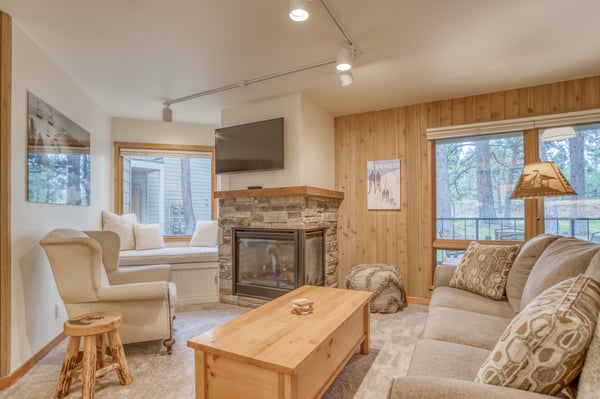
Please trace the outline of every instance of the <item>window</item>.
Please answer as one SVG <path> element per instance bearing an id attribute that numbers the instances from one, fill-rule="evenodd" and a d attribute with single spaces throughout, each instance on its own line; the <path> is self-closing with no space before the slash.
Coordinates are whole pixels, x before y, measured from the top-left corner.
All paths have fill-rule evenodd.
<path id="1" fill-rule="evenodd" d="M 436 140 L 436 229 L 437 239 L 460 240 L 522 240 L 524 235 L 524 218 L 523 201 L 511 201 L 509 197 L 523 167 L 523 133 L 511 133 Z"/>
<path id="2" fill-rule="evenodd" d="M 544 228 L 546 233 L 575 237 L 600 243 L 600 124 L 575 126 L 576 137 L 554 140 L 544 140 L 544 131 L 540 131 L 540 156 L 541 160 L 554 162 L 577 193 L 577 196 L 555 197 L 544 198 Z"/>
<path id="3" fill-rule="evenodd" d="M 435 140 L 435 166 L 433 180 L 436 189 L 434 193 L 435 231 L 436 235 L 433 245 L 435 260 L 438 265 L 446 259 L 459 256 L 471 240 L 510 241 L 522 241 L 544 232 L 558 235 L 569 236 L 600 243 L 600 126 L 598 109 L 558 115 L 552 115 L 460 126 L 428 129 L 428 139 Z M 523 164 L 539 161 L 554 161 L 576 192 L 577 196 L 553 197 L 510 201 L 509 197 L 522 171 Z M 570 137 L 558 136 L 556 131 L 546 132 L 547 127 L 557 127 L 561 125 L 574 126 L 574 132 Z M 508 127 L 523 132 L 511 133 L 497 133 Z"/>
<path id="4" fill-rule="evenodd" d="M 215 183 L 213 161 L 214 147 L 182 146 L 130 143 L 115 143 L 117 184 L 116 195 L 117 211 L 121 213 L 135 213 L 140 224 L 160 224 L 164 236 L 185 236 L 193 233 L 197 220 L 213 220 L 214 210 L 212 195 Z"/>

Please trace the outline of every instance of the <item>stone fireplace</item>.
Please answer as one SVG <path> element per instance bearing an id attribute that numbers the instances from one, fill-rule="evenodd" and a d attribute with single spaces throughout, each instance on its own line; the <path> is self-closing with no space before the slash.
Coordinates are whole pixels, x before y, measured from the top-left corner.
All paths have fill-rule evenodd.
<path id="1" fill-rule="evenodd" d="M 337 287 L 337 261 L 338 257 L 337 236 L 337 210 L 343 198 L 342 192 L 305 186 L 294 187 L 239 190 L 215 192 L 215 196 L 219 201 L 219 297 L 222 302 L 248 306 L 256 306 L 303 284 L 323 285 Z M 239 271 L 234 270 L 240 255 L 243 266 Z M 253 233 L 260 233 L 266 236 L 256 238 Z"/>

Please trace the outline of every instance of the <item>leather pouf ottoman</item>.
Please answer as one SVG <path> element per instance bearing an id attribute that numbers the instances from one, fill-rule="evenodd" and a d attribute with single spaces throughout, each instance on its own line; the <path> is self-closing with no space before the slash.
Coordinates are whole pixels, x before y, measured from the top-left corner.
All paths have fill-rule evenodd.
<path id="1" fill-rule="evenodd" d="M 361 264 L 354 267 L 348 275 L 346 279 L 346 288 L 373 292 L 373 296 L 370 303 L 370 311 L 373 313 L 394 313 L 401 309 L 407 305 L 406 294 L 401 275 L 393 265 L 379 264 Z"/>

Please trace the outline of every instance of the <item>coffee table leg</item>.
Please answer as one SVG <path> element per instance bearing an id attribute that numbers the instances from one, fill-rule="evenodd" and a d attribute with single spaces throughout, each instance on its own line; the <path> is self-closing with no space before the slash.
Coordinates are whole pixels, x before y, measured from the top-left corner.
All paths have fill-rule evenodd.
<path id="1" fill-rule="evenodd" d="M 364 331 L 365 337 L 363 341 L 360 346 L 360 353 L 364 355 L 368 354 L 370 350 L 370 314 L 369 301 L 363 306 L 363 317 Z"/>
<path id="2" fill-rule="evenodd" d="M 196 399 L 206 399 L 206 364 L 205 353 L 199 349 L 195 349 L 195 387 Z"/>

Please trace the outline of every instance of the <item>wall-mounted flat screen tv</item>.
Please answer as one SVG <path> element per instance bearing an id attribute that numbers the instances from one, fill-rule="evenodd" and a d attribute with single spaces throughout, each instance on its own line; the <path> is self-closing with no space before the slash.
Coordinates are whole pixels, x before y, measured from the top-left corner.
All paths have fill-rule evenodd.
<path id="1" fill-rule="evenodd" d="M 284 117 L 274 119 L 215 129 L 215 164 L 216 174 L 284 169 Z"/>

